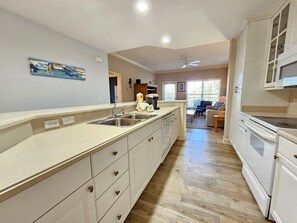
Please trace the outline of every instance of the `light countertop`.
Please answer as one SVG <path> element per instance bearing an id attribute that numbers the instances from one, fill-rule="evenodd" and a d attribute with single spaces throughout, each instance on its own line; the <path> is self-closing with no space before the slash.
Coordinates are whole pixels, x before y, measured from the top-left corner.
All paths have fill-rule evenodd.
<path id="1" fill-rule="evenodd" d="M 282 136 L 287 139 L 297 144 L 297 129 L 281 129 L 279 132 L 280 136 Z"/>
<path id="2" fill-rule="evenodd" d="M 153 113 L 159 115 L 157 116 L 130 127 L 120 127 L 101 125 L 97 125 L 84 123 L 39 134 L 33 136 L 0 154 L 0 202 L 8 197 L 6 193 L 10 192 L 10 196 L 13 191 L 20 191 L 20 188 L 31 180 L 38 177 L 37 183 L 42 180 L 42 175 L 50 170 L 63 166 L 68 164 L 74 160 L 77 161 L 100 150 L 105 146 L 116 140 L 128 135 L 130 133 L 158 119 L 179 108 L 180 107 L 163 107 Z"/>

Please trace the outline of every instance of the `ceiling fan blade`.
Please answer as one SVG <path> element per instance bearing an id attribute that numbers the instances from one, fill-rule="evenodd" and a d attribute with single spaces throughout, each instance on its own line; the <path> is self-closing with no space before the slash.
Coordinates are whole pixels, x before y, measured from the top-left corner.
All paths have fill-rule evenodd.
<path id="1" fill-rule="evenodd" d="M 194 61 L 191 61 L 190 64 L 196 64 L 201 62 L 198 60 Z"/>
<path id="2" fill-rule="evenodd" d="M 182 67 L 182 69 L 185 69 L 186 68 L 186 64 L 185 63 Z"/>

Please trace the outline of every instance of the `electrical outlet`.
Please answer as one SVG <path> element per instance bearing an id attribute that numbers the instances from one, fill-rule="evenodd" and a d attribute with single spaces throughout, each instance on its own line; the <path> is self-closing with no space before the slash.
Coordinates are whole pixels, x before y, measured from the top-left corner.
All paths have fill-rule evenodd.
<path id="1" fill-rule="evenodd" d="M 52 120 L 44 121 L 44 129 L 48 129 L 55 128 L 60 126 L 59 119 L 54 119 L 56 120 Z"/>
<path id="2" fill-rule="evenodd" d="M 75 119 L 74 116 L 69 116 L 67 117 L 63 117 L 62 119 L 63 125 L 66 125 L 70 124 L 75 123 Z"/>

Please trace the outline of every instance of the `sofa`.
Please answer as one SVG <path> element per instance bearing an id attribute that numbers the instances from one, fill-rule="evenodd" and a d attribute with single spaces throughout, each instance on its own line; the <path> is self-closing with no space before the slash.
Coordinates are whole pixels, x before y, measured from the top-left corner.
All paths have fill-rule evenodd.
<path id="1" fill-rule="evenodd" d="M 209 127 L 213 127 L 214 125 L 214 119 L 213 121 L 214 115 L 225 115 L 225 106 L 224 102 L 217 102 L 213 105 L 215 106 L 207 106 L 206 109 L 206 125 Z M 224 127 L 224 122 L 219 122 L 218 125 L 218 127 Z"/>

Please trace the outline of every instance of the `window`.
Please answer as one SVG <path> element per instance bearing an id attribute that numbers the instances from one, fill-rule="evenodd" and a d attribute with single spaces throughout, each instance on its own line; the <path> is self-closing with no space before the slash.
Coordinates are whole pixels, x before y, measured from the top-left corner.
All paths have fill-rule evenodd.
<path id="1" fill-rule="evenodd" d="M 218 101 L 220 94 L 220 80 L 203 80 L 199 81 L 193 81 L 187 82 L 187 93 L 188 107 L 195 107 L 200 104 L 201 99 L 202 100 L 211 101 L 213 102 Z"/>
<path id="2" fill-rule="evenodd" d="M 163 99 L 166 100 L 175 100 L 176 98 L 176 82 L 166 82 L 164 83 L 163 84 Z"/>

